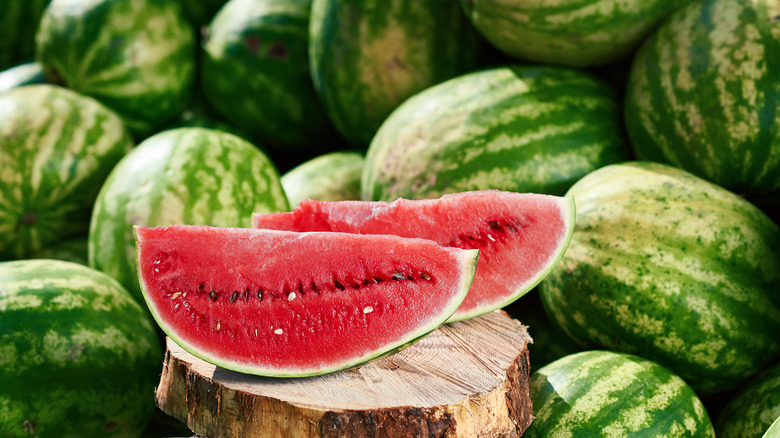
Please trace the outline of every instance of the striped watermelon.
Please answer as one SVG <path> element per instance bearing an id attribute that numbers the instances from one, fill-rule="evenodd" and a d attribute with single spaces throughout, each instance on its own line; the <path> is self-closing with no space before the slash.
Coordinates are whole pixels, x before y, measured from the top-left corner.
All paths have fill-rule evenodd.
<path id="1" fill-rule="evenodd" d="M 0 364 L 0 435 L 10 437 L 139 437 L 154 410 L 154 388 L 159 378 L 161 349 L 153 324 L 139 304 L 114 280 L 105 275 L 78 264 L 51 260 L 32 260 L 0 263 Z"/>
<path id="2" fill-rule="evenodd" d="M 34 36 L 41 16 L 49 0 L 4 0 L 2 4 L 2 13 L 0 13 L 0 70 L 4 70 L 18 64 L 32 60 L 34 53 Z"/>
<path id="3" fill-rule="evenodd" d="M 314 91 L 308 65 L 308 34 L 311 0 L 230 0 L 219 12 L 209 26 L 204 45 L 203 60 L 201 72 L 204 92 L 210 104 L 235 126 L 251 134 L 258 144 L 280 147 L 312 147 L 326 142 L 334 133 Z"/>
<path id="4" fill-rule="evenodd" d="M 63 88 L 49 85 L 32 85 L 12 90 L 0 96 L 0 260 L 22 258 L 68 236 L 86 233 L 92 207 L 101 185 L 113 167 L 132 148 L 132 142 L 121 120 L 116 114 L 94 100 Z"/>
<path id="5" fill-rule="evenodd" d="M 728 390 L 758 371 L 780 352 L 780 296 L 777 292 L 780 281 L 780 228 L 754 206 L 738 196 L 682 170 L 661 164 L 644 161 L 608 166 L 589 174 L 569 190 L 577 205 L 577 223 L 570 245 L 559 264 L 541 285 L 541 295 L 547 312 L 574 339 L 584 346 L 601 347 L 637 354 L 666 366 L 686 380 L 699 394 L 711 394 Z"/>
<path id="6" fill-rule="evenodd" d="M 182 4 L 185 15 L 197 30 L 210 22 L 219 10 L 226 2 L 226 0 L 179 0 Z"/>
<path id="7" fill-rule="evenodd" d="M 430 86 L 474 68 L 477 64 L 480 38 L 454 0 L 313 0 L 310 27 L 309 56 L 314 87 L 321 100 L 330 119 L 341 134 L 356 147 L 366 147 L 385 118 L 408 97 Z"/>
<path id="8" fill-rule="evenodd" d="M 770 427 L 763 436 L 763 438 L 776 438 L 780 437 L 780 415 L 772 424 Z"/>
<path id="9" fill-rule="evenodd" d="M 41 65 L 36 62 L 28 62 L 5 70 L 0 72 L 0 94 L 21 86 L 35 84 L 44 83 L 43 71 Z"/>
<path id="10" fill-rule="evenodd" d="M 612 91 L 597 79 L 579 70 L 551 67 L 504 66 L 471 73 L 433 87 L 410 98 L 385 121 L 370 145 L 362 177 L 362 198 L 366 200 L 392 200 L 398 197 L 414 199 L 439 197 L 443 194 L 470 190 L 493 189 L 561 195 L 577 180 L 592 170 L 628 158 L 628 149 L 621 136 L 619 105 Z"/>
<path id="11" fill-rule="evenodd" d="M 201 128 L 180 128 L 159 133 L 142 142 L 115 167 L 104 184 L 96 201 L 89 231 L 88 257 L 90 266 L 115 278 L 142 303 L 142 298 L 137 275 L 133 225 L 164 226 L 175 224 L 186 224 L 243 227 L 250 227 L 252 212 L 275 212 L 289 209 L 277 170 L 264 154 L 253 145 L 229 133 Z"/>
<path id="12" fill-rule="evenodd" d="M 325 201 L 360 200 L 360 180 L 364 163 L 364 157 L 361 153 L 354 151 L 337 151 L 318 156 L 299 165 L 285 173 L 281 178 L 281 182 L 291 206 L 296 204 L 305 199 L 311 199 Z"/>
<path id="13" fill-rule="evenodd" d="M 630 54 L 646 35 L 673 10 L 688 0 L 632 0 L 626 1 L 604 0 L 569 1 L 459 0 L 463 9 L 474 25 L 488 41 L 504 52 L 515 57 L 539 62 L 577 66 L 591 66 L 612 63 Z"/>
<path id="14" fill-rule="evenodd" d="M 703 404 L 692 389 L 680 377 L 654 362 L 630 354 L 594 350 L 568 355 L 534 372 L 531 377 L 530 390 L 535 420 L 522 436 L 527 438 L 556 437 L 715 437 L 712 424 Z"/>
<path id="15" fill-rule="evenodd" d="M 780 73 L 780 3 L 776 0 L 707 0 L 694 2 L 673 15 L 640 49 L 632 67 L 625 103 L 625 116 L 627 129 L 637 156 L 643 159 L 670 163 L 736 192 L 747 194 L 754 199 L 773 197 L 780 201 Z"/>
<path id="16" fill-rule="evenodd" d="M 777 363 L 753 378 L 743 387 L 739 391 L 732 401 L 728 403 L 718 416 L 716 422 L 716 428 L 719 438 L 732 438 L 751 437 L 760 438 L 776 418 L 780 417 L 780 363 Z"/>
<path id="17" fill-rule="evenodd" d="M 52 0 L 45 12 L 36 35 L 36 59 L 43 64 L 47 81 L 64 85 L 79 92 L 92 96 L 117 112 L 136 136 L 145 136 L 173 118 L 183 110 L 190 96 L 195 72 L 195 35 L 191 24 L 183 17 L 179 3 L 172 0 Z"/>

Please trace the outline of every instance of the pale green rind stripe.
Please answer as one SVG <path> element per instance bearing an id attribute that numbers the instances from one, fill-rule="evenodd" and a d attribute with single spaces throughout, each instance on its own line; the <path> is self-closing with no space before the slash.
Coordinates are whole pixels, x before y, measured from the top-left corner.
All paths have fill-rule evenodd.
<path id="1" fill-rule="evenodd" d="M 52 260 L 37 260 L 0 263 L 0 383 L 0 430 L 13 436 L 65 437 L 103 436 L 112 437 L 137 436 L 145 427 L 154 409 L 153 389 L 158 380 L 161 350 L 153 324 L 136 301 L 110 277 L 80 265 Z"/>
<path id="2" fill-rule="evenodd" d="M 369 148 L 362 177 L 362 199 L 394 201 L 398 196 L 410 199 L 435 198 L 447 193 L 485 189 L 493 189 L 561 195 L 577 180 L 592 170 L 628 158 L 628 147 L 621 138 L 619 106 L 615 96 L 607 86 L 586 73 L 566 68 L 509 66 L 489 69 L 455 78 L 415 95 L 393 112 L 378 131 Z"/>
<path id="3" fill-rule="evenodd" d="M 358 152 L 342 151 L 325 154 L 305 162 L 285 173 L 280 179 L 291 206 L 297 205 L 301 200 L 308 199 L 323 201 L 360 200 L 360 180 L 365 159 L 363 155 Z"/>
<path id="4" fill-rule="evenodd" d="M 576 200 L 578 209 L 576 229 L 566 254 L 556 268 L 541 285 L 541 295 L 548 313 L 570 336 L 582 345 L 604 347 L 638 354 L 668 366 L 703 394 L 727 390 L 758 371 L 780 351 L 780 299 L 775 293 L 780 283 L 779 264 L 780 230 L 759 210 L 737 196 L 679 169 L 651 163 L 628 163 L 605 167 L 584 178 L 569 190 Z"/>
<path id="5" fill-rule="evenodd" d="M 13 90 L 0 96 L 0 203 L 0 260 L 25 257 L 61 239 L 86 232 L 92 207 L 101 185 L 113 167 L 132 148 L 132 141 L 119 117 L 96 101 L 63 88 L 47 85 L 31 85 Z"/>
<path id="6" fill-rule="evenodd" d="M 716 429 L 720 438 L 759 437 L 765 432 L 776 418 L 780 417 L 780 362 L 775 364 L 750 380 L 747 384 L 742 387 L 731 402 L 725 406 L 719 415 L 716 422 Z"/>
<path id="7" fill-rule="evenodd" d="M 0 72 L 0 94 L 4 93 L 20 86 L 35 84 L 44 83 L 42 67 L 38 62 L 27 62 Z"/>
<path id="8" fill-rule="evenodd" d="M 779 415 L 775 421 L 774 421 L 770 427 L 763 436 L 763 438 L 776 438 L 780 437 L 780 417 Z"/>
<path id="9" fill-rule="evenodd" d="M 628 55 L 652 29 L 670 13 L 689 0 L 590 0 L 568 1 L 461 0 L 461 5 L 473 24 L 490 42 L 503 51 L 515 57 L 540 62 L 576 66 L 588 66 L 601 65 L 616 61 Z"/>
<path id="10" fill-rule="evenodd" d="M 67 86 L 97 99 L 120 114 L 133 132 L 141 135 L 149 133 L 181 112 L 189 99 L 195 72 L 195 35 L 191 24 L 183 18 L 178 2 L 157 0 L 52 0 L 42 19 L 40 28 L 36 35 L 36 57 L 43 65 L 48 79 L 52 82 L 62 82 Z"/>
<path id="11" fill-rule="evenodd" d="M 587 351 L 566 356 L 543 367 L 532 375 L 530 389 L 535 419 L 523 435 L 530 437 L 577 437 L 581 436 L 608 437 L 638 436 L 643 437 L 715 437 L 713 427 L 706 410 L 694 392 L 681 378 L 655 363 L 636 356 L 606 351 Z"/>
<path id="12" fill-rule="evenodd" d="M 141 302 L 141 297 L 136 268 L 133 225 L 162 226 L 177 224 L 208 225 L 228 227 L 250 227 L 252 212 L 268 213 L 288 210 L 289 206 L 276 169 L 264 154 L 253 145 L 231 134 L 202 128 L 182 128 L 162 132 L 144 141 L 116 166 L 106 181 L 96 201 L 89 232 L 88 258 L 90 266 L 115 278 Z"/>

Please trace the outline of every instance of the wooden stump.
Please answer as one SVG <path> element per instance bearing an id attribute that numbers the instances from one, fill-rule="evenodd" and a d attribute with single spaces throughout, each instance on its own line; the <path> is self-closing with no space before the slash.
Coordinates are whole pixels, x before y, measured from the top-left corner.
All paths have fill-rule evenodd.
<path id="1" fill-rule="evenodd" d="M 226 370 L 197 359 L 168 339 L 163 371 L 156 395 L 157 404 L 166 413 L 185 422 L 194 432 L 210 438 L 295 437 L 518 437 L 533 420 L 529 389 L 528 335 L 525 327 L 501 310 L 473 319 L 444 325 L 409 348 L 349 370 L 316 377 L 284 379 L 259 377 Z"/>

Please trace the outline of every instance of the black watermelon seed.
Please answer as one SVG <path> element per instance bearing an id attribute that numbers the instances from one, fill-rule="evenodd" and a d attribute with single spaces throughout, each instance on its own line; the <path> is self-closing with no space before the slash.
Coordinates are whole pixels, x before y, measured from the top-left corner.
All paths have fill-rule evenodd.
<path id="1" fill-rule="evenodd" d="M 339 282 L 340 281 L 335 280 L 334 283 L 335 287 L 343 291 L 345 289 L 344 285 Z"/>
<path id="2" fill-rule="evenodd" d="M 232 303 L 234 303 L 238 297 L 239 294 L 238 291 L 234 291 L 231 296 L 230 301 Z"/>
<path id="3" fill-rule="evenodd" d="M 212 290 L 209 293 L 209 298 L 213 301 L 217 301 L 219 295 L 216 291 Z"/>
<path id="4" fill-rule="evenodd" d="M 420 276 L 423 279 L 428 281 L 431 280 L 431 276 L 429 274 L 425 273 L 421 273 Z"/>

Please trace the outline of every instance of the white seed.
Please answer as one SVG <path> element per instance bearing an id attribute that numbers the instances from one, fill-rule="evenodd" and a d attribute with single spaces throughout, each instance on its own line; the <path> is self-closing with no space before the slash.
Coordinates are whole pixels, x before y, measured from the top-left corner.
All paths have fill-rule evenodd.
<path id="1" fill-rule="evenodd" d="M 258 329 L 255 329 L 255 334 L 257 338 L 258 335 Z"/>
<path id="2" fill-rule="evenodd" d="M 278 335 L 279 335 L 283 334 L 283 330 L 280 328 L 275 330 L 274 329 L 274 333 Z"/>
<path id="3" fill-rule="evenodd" d="M 158 270 L 160 269 L 156 268 L 153 270 L 157 273 L 160 271 Z"/>
<path id="4" fill-rule="evenodd" d="M 364 306 L 363 313 L 366 314 L 370 313 L 374 310 L 372 306 L 366 306 L 365 308 Z"/>
<path id="5" fill-rule="evenodd" d="M 288 301 L 291 301 L 296 298 L 296 296 L 295 292 L 291 292 L 288 296 Z"/>
<path id="6" fill-rule="evenodd" d="M 175 293 L 171 296 L 171 298 L 172 300 L 177 298 L 183 294 L 181 292 L 177 292 Z"/>
<path id="7" fill-rule="evenodd" d="M 486 236 L 492 241 L 496 241 L 495 240 L 492 235 L 487 234 L 489 235 Z"/>
<path id="8" fill-rule="evenodd" d="M 221 325 L 220 321 L 217 321 L 215 326 L 215 330 L 218 331 L 220 330 L 221 326 Z"/>

